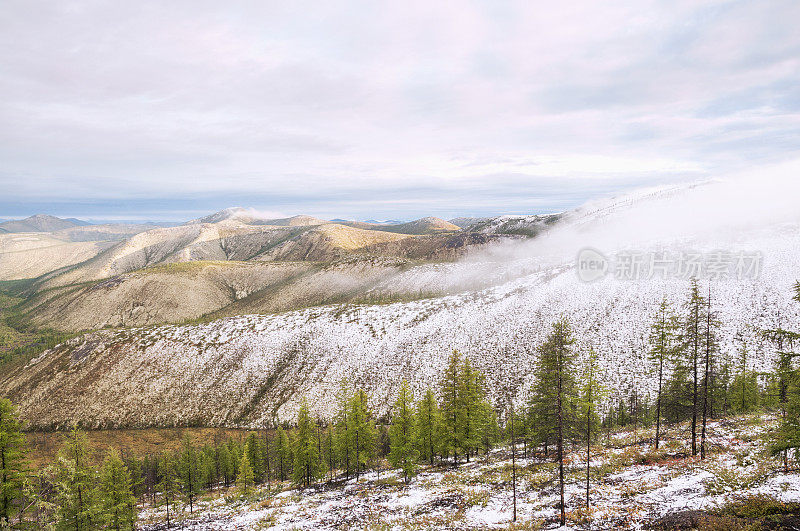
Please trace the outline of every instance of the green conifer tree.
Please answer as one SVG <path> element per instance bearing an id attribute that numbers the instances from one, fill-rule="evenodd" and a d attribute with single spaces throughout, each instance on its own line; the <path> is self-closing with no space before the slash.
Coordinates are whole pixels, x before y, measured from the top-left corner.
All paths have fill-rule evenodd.
<path id="1" fill-rule="evenodd" d="M 263 482 L 264 471 L 263 466 L 263 462 L 261 458 L 262 450 L 261 451 L 262 442 L 257 433 L 251 432 L 247 435 L 246 444 L 249 462 L 254 476 L 254 481 L 258 483 Z"/>
<path id="2" fill-rule="evenodd" d="M 478 442 L 478 449 L 484 451 L 484 456 L 488 459 L 489 452 L 500 437 L 500 430 L 495 409 L 485 398 L 478 403 L 476 411 L 476 426 Z"/>
<path id="3" fill-rule="evenodd" d="M 359 479 L 361 471 L 365 469 L 374 457 L 377 436 L 374 419 L 368 404 L 368 398 L 366 392 L 360 389 L 351 397 L 350 404 L 349 423 L 353 448 L 352 452 L 357 480 Z"/>
<path id="4" fill-rule="evenodd" d="M 463 362 L 458 386 L 460 406 L 462 410 L 461 434 L 460 441 L 468 463 L 472 453 L 476 451 L 481 441 L 481 429 L 483 409 L 482 404 L 485 398 L 484 377 L 481 372 L 473 368 L 469 359 L 465 357 Z"/>
<path id="5" fill-rule="evenodd" d="M 548 437 L 552 436 L 556 446 L 559 478 L 560 506 L 560 524 L 564 526 L 566 522 L 564 492 L 565 471 L 564 460 L 565 456 L 564 445 L 575 433 L 578 425 L 578 400 L 573 369 L 575 355 L 573 349 L 574 340 L 569 324 L 565 318 L 553 323 L 552 331 L 539 349 L 539 360 L 534 370 L 534 398 L 537 409 L 541 412 L 540 402 L 544 402 L 551 411 L 548 415 L 540 417 L 547 423 L 542 428 Z"/>
<path id="6" fill-rule="evenodd" d="M 683 319 L 682 350 L 688 358 L 688 364 L 692 384 L 691 403 L 691 440 L 692 456 L 697 455 L 698 451 L 697 442 L 697 435 L 698 417 L 700 410 L 700 377 L 699 373 L 704 341 L 703 331 L 704 313 L 706 309 L 706 300 L 702 297 L 697 279 L 693 277 L 690 282 L 689 292 L 684 307 L 685 314 Z"/>
<path id="7" fill-rule="evenodd" d="M 760 393 L 758 381 L 758 372 L 748 369 L 748 346 L 746 342 L 742 341 L 739 348 L 738 371 L 734 377 L 729 387 L 729 391 L 731 408 L 735 413 L 745 413 L 750 411 L 759 406 Z"/>
<path id="8" fill-rule="evenodd" d="M 96 472 L 90 465 L 86 435 L 75 426 L 66 436 L 64 444 L 59 452 L 55 466 L 55 483 L 57 503 L 57 520 L 56 529 L 63 530 L 81 531 L 93 529 L 97 526 L 97 510 L 95 494 Z"/>
<path id="9" fill-rule="evenodd" d="M 585 432 L 586 450 L 586 507 L 590 507 L 590 478 L 591 446 L 592 442 L 596 437 L 600 427 L 600 420 L 597 410 L 597 404 L 604 395 L 604 390 L 599 381 L 597 371 L 597 357 L 594 350 L 590 350 L 586 366 L 580 398 L 580 414 Z"/>
<path id="10" fill-rule="evenodd" d="M 99 489 L 100 519 L 106 529 L 112 529 L 116 531 L 127 530 L 133 530 L 135 526 L 137 508 L 136 499 L 133 494 L 131 477 L 120 456 L 116 450 L 112 450 L 107 455 L 100 470 Z"/>
<path id="11" fill-rule="evenodd" d="M 660 444 L 664 383 L 665 371 L 669 368 L 669 364 L 675 355 L 678 338 L 678 323 L 671 311 L 666 299 L 662 299 L 656 318 L 651 327 L 650 336 L 650 348 L 649 355 L 656 368 L 657 380 L 656 405 L 656 428 L 654 448 L 658 449 Z"/>
<path id="12" fill-rule="evenodd" d="M 224 485 L 228 488 L 233 478 L 233 464 L 229 449 L 227 444 L 221 444 L 218 448 L 218 456 L 220 471 Z"/>
<path id="13" fill-rule="evenodd" d="M 465 422 L 462 396 L 460 392 L 462 367 L 461 354 L 455 349 L 448 359 L 448 363 L 440 384 L 441 440 L 441 448 L 446 459 L 452 453 L 454 465 L 458 463 L 458 454 L 464 446 L 462 438 L 465 431 L 464 426 Z"/>
<path id="14" fill-rule="evenodd" d="M 308 487 L 320 477 L 320 471 L 318 453 L 318 442 L 316 438 L 316 428 L 310 414 L 308 406 L 304 399 L 298 412 L 296 436 L 294 443 L 294 472 L 293 479 L 295 484 Z"/>
<path id="15" fill-rule="evenodd" d="M 416 443 L 421 459 L 432 466 L 439 446 L 439 438 L 441 434 L 441 420 L 438 406 L 435 395 L 431 389 L 427 389 L 425 395 L 418 401 L 416 417 L 417 422 L 416 433 L 417 441 Z"/>
<path id="16" fill-rule="evenodd" d="M 703 349 L 704 353 L 703 368 L 702 391 L 702 420 L 700 450 L 701 459 L 706 458 L 706 436 L 707 420 L 713 411 L 713 394 L 715 374 L 716 359 L 716 355 L 719 349 L 717 338 L 717 330 L 720 325 L 711 307 L 712 301 L 711 289 L 709 288 L 708 296 L 706 300 L 706 308 L 703 321 Z"/>
<path id="17" fill-rule="evenodd" d="M 797 366 L 795 360 L 800 356 L 800 352 L 795 351 L 796 345 L 800 344 L 800 331 L 788 330 L 780 327 L 763 331 L 762 335 L 776 346 L 778 358 L 776 366 L 776 378 L 774 378 L 778 403 L 781 409 L 781 423 L 779 429 L 775 435 L 771 449 L 774 455 L 782 455 L 785 473 L 789 471 L 789 452 L 793 453 L 795 461 L 800 465 L 800 370 Z M 794 300 L 800 303 L 800 281 L 794 285 Z"/>
<path id="18" fill-rule="evenodd" d="M 350 477 L 352 468 L 352 460 L 351 451 L 354 439 L 352 431 L 352 424 L 350 421 L 350 405 L 351 399 L 346 381 L 343 381 L 337 395 L 337 410 L 334 421 L 335 426 L 334 443 L 337 460 L 344 471 L 346 479 Z"/>
<path id="19" fill-rule="evenodd" d="M 393 466 L 401 468 L 405 483 L 416 474 L 419 453 L 415 445 L 415 431 L 416 425 L 413 404 L 413 397 L 406 381 L 403 381 L 396 400 L 392 414 L 392 423 L 389 431 L 390 447 L 389 459 Z"/>
<path id="20" fill-rule="evenodd" d="M 180 494 L 180 479 L 177 468 L 177 458 L 171 453 L 165 453 L 158 462 L 159 475 L 161 479 L 158 485 L 162 498 L 162 503 L 166 508 L 166 523 L 168 529 L 171 524 L 170 517 L 170 510 L 175 511 L 174 507 L 177 499 Z"/>
<path id="21" fill-rule="evenodd" d="M 178 459 L 177 467 L 179 474 L 181 490 L 186 501 L 189 505 L 190 509 L 190 513 L 193 513 L 194 502 L 203 491 L 204 477 L 204 468 L 199 453 L 188 435 L 184 437 L 181 450 Z"/>
<path id="22" fill-rule="evenodd" d="M 280 425 L 277 430 L 276 441 L 276 451 L 278 462 L 278 467 L 281 481 L 285 481 L 291 472 L 292 456 L 291 446 L 288 435 Z"/>
<path id="23" fill-rule="evenodd" d="M 254 472 L 250 462 L 250 457 L 251 453 L 250 448 L 250 441 L 249 437 L 244 446 L 239 465 L 239 473 L 237 477 L 237 487 L 241 496 L 246 496 L 250 494 L 254 486 Z"/>
<path id="24" fill-rule="evenodd" d="M 22 495 L 25 482 L 26 467 L 25 456 L 25 439 L 21 431 L 21 427 L 16 409 L 9 399 L 2 398 L 0 402 L 0 518 L 6 527 L 10 526 L 11 519 L 20 511 L 19 502 Z"/>

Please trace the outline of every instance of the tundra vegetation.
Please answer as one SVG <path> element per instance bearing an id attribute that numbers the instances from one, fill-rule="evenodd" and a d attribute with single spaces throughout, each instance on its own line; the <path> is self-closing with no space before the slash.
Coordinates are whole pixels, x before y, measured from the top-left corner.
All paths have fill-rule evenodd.
<path id="1" fill-rule="evenodd" d="M 569 525 L 579 528 L 648 526 L 665 529 L 729 529 L 792 528 L 800 518 L 800 506 L 758 489 L 787 477 L 783 489 L 797 488 L 800 457 L 800 370 L 797 362 L 800 331 L 779 328 L 760 331 L 762 338 L 776 347 L 775 370 L 766 373 L 749 370 L 747 344 L 731 355 L 720 351 L 711 290 L 705 296 L 696 281 L 691 282 L 682 308 L 670 308 L 666 301 L 655 308 L 647 352 L 652 370 L 646 377 L 658 380 L 656 397 L 644 394 L 616 400 L 596 377 L 596 357 L 590 353 L 581 367 L 574 334 L 567 318 L 557 320 L 539 350 L 524 403 L 515 403 L 516 390 L 508 389 L 507 400 L 492 404 L 484 375 L 462 354 L 453 350 L 435 388 L 414 390 L 404 381 L 388 415 L 376 416 L 372 398 L 364 389 L 343 380 L 334 416 L 323 418 L 304 400 L 293 423 L 273 423 L 245 436 L 202 445 L 187 436 L 177 450 L 142 456 L 111 449 L 99 462 L 90 455 L 85 432 L 75 428 L 63 435 L 63 446 L 53 461 L 37 468 L 29 466 L 23 428 L 13 403 L 0 399 L 0 526 L 18 529 L 159 529 L 204 521 L 221 505 L 258 516 L 246 525 L 270 527 L 309 500 L 328 500 L 336 492 L 369 500 L 381 489 L 399 493 L 428 488 L 439 491 L 443 514 L 429 501 L 401 515 L 405 528 L 470 527 L 469 510 L 494 505 L 497 492 L 503 493 L 503 518 L 481 524 L 522 530 Z M 659 489 L 665 498 L 682 496 L 669 484 L 698 480 L 709 502 L 700 509 L 649 511 Z M 336 524 L 379 527 L 399 517 L 397 512 L 376 513 Z M 517 496 L 528 507 L 524 520 L 517 521 Z M 800 304 L 800 283 L 796 284 L 793 299 Z"/>

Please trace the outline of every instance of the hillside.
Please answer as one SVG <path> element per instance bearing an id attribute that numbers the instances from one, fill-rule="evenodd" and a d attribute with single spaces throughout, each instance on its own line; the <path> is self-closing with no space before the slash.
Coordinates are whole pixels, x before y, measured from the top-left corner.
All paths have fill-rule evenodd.
<path id="1" fill-rule="evenodd" d="M 235 207 L 177 226 L 116 224 L 81 226 L 28 236 L 8 237 L 8 253 L 0 249 L 0 272 L 7 271 L 6 278 L 33 279 L 27 291 L 28 299 L 19 307 L 27 321 L 35 326 L 74 331 L 114 326 L 138 326 L 182 322 L 210 315 L 222 316 L 292 310 L 316 305 L 354 301 L 399 300 L 417 297 L 420 290 L 412 287 L 407 290 L 385 289 L 392 279 L 412 262 L 453 261 L 501 240 L 499 236 L 453 231 L 451 226 L 433 217 L 399 225 L 348 222 L 334 223 L 303 215 L 269 220 L 254 211 Z M 226 276 L 234 271 L 240 285 L 244 276 L 253 276 L 247 282 L 252 288 L 231 290 Z M 158 267 L 184 263 L 197 263 L 197 268 Z M 290 270 L 296 272 L 285 278 L 272 272 Z M 262 264 L 254 268 L 242 267 L 248 263 Z M 179 295 L 187 290 L 193 294 L 188 298 Z M 401 228 L 416 234 L 400 233 Z"/>
<path id="2" fill-rule="evenodd" d="M 559 221 L 563 214 L 551 214 L 547 215 L 519 216 L 506 215 L 492 218 L 476 219 L 470 219 L 466 218 L 460 221 L 465 230 L 471 232 L 476 232 L 484 234 L 498 234 L 517 235 L 529 237 L 536 236 Z"/>
<path id="3" fill-rule="evenodd" d="M 396 232 L 404 234 L 412 234 L 417 235 L 428 234 L 432 234 L 444 232 L 454 232 L 462 229 L 458 226 L 436 217 L 426 217 L 414 221 L 393 225 L 382 225 L 382 229 L 391 232 Z"/>
<path id="4" fill-rule="evenodd" d="M 284 218 L 276 218 L 264 217 L 264 215 L 254 210 L 240 207 L 231 207 L 212 214 L 186 222 L 185 225 L 200 224 L 210 224 L 228 221 L 252 225 L 291 226 L 304 226 L 317 225 L 328 223 L 327 221 L 304 215 L 300 215 Z"/>
<path id="5" fill-rule="evenodd" d="M 261 255 L 256 259 L 265 260 L 276 260 L 331 261 L 367 247 L 386 242 L 401 240 L 409 237 L 409 235 L 373 230 L 366 230 L 338 224 L 326 224 L 314 227 L 280 244 Z"/>
<path id="6" fill-rule="evenodd" d="M 400 222 L 350 221 L 340 220 L 339 224 L 366 230 L 374 230 L 411 235 L 426 235 L 460 231 L 462 228 L 439 218 L 433 217 L 426 217 L 408 222 Z"/>
<path id="7" fill-rule="evenodd" d="M 63 219 L 53 216 L 42 214 L 37 214 L 21 220 L 12 220 L 0 223 L 0 233 L 41 232 L 50 232 L 84 225 L 79 220 L 67 219 Z"/>
<path id="8" fill-rule="evenodd" d="M 28 314 L 30 322 L 35 325 L 69 332 L 99 328 L 139 326 L 179 322 L 196 319 L 271 287 L 283 285 L 311 270 L 308 264 L 290 263 L 264 263 L 229 261 L 193 261 L 162 264 L 118 275 L 100 282 L 45 290 L 28 299 L 18 308 Z"/>
<path id="9" fill-rule="evenodd" d="M 272 246 L 297 233 L 298 229 L 290 227 L 257 227 L 233 223 L 224 222 L 213 224 L 193 224 L 153 229 L 139 233 L 115 245 L 96 257 L 78 267 L 60 274 L 41 279 L 40 289 L 100 280 L 162 263 L 202 260 L 248 260 Z"/>
<path id="10" fill-rule="evenodd" d="M 408 266 L 374 283 L 371 291 L 382 294 L 393 290 L 444 291 L 456 294 L 406 303 L 320 307 L 272 315 L 231 317 L 197 325 L 96 332 L 74 340 L 4 374 L 0 390 L 20 402 L 25 419 L 41 427 L 62 426 L 72 418 L 91 426 L 135 426 L 192 423 L 229 426 L 244 425 L 259 426 L 273 417 L 292 419 L 301 398 L 306 396 L 320 415 L 332 413 L 333 397 L 343 377 L 364 388 L 374 397 L 379 412 L 385 412 L 401 379 L 406 378 L 417 392 L 432 383 L 452 348 L 461 349 L 486 376 L 495 399 L 512 390 L 524 398 L 528 376 L 536 358 L 536 349 L 553 320 L 565 315 L 572 321 L 582 354 L 592 344 L 602 365 L 602 380 L 622 398 L 635 388 L 644 393 L 653 382 L 642 382 L 641 375 L 649 369 L 644 346 L 653 312 L 662 297 L 679 306 L 687 288 L 687 279 L 674 277 L 626 281 L 609 276 L 594 283 L 581 283 L 575 272 L 575 253 L 588 239 L 600 245 L 613 240 L 622 249 L 643 237 L 636 230 L 623 237 L 620 227 L 642 228 L 641 212 L 675 212 L 675 203 L 689 207 L 716 189 L 701 190 L 700 197 L 689 190 L 678 196 L 667 189 L 630 202 L 630 197 L 603 208 L 580 209 L 565 219 L 562 227 L 532 240 L 515 240 L 459 262 Z M 723 326 L 720 335 L 723 354 L 735 351 L 738 337 L 748 338 L 754 346 L 752 368 L 768 370 L 775 355 L 758 339 L 757 330 L 800 320 L 800 309 L 790 301 L 790 288 L 800 275 L 800 224 L 796 221 L 744 231 L 706 224 L 688 237 L 678 219 L 649 231 L 650 248 L 656 249 L 672 241 L 674 230 L 683 234 L 681 244 L 708 251 L 721 247 L 762 252 L 763 268 L 758 278 L 724 278 L 712 282 L 714 307 Z M 693 219 L 682 222 L 697 227 Z"/>
<path id="11" fill-rule="evenodd" d="M 107 224 L 84 225 L 52 231 L 52 235 L 57 238 L 72 241 L 117 241 L 129 238 L 139 233 L 158 228 L 158 225 L 150 223 L 139 224 L 117 223 Z"/>
<path id="12" fill-rule="evenodd" d="M 0 235 L 0 280 L 28 279 L 38 277 L 59 269 L 81 263 L 95 256 L 112 244 L 108 242 L 98 241 L 72 241 L 60 238 L 51 233 L 8 233 Z"/>

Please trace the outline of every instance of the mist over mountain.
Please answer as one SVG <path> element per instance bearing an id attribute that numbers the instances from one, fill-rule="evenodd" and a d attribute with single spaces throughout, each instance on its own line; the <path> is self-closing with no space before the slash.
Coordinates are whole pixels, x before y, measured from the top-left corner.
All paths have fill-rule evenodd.
<path id="1" fill-rule="evenodd" d="M 622 398 L 634 389 L 652 393 L 651 383 L 636 380 L 648 363 L 641 354 L 653 308 L 664 298 L 680 306 L 688 283 L 686 274 L 624 279 L 612 270 L 598 282 L 584 283 L 576 274 L 576 258 L 581 248 L 594 248 L 612 260 L 619 252 L 700 252 L 759 253 L 758 276 L 741 278 L 731 273 L 713 278 L 697 270 L 725 324 L 720 336 L 725 352 L 733 351 L 737 337 L 759 346 L 751 359 L 752 366 L 767 371 L 774 357 L 755 331 L 800 317 L 787 295 L 798 276 L 795 264 L 800 263 L 800 216 L 794 206 L 796 165 L 775 167 L 755 180 L 747 175 L 683 186 L 658 187 L 588 204 L 558 216 L 507 216 L 478 220 L 464 230 L 431 217 L 402 225 L 407 232 L 303 217 L 263 220 L 242 209 L 230 209 L 179 227 L 145 231 L 108 249 L 82 265 L 42 277 L 30 286 L 34 294 L 26 305 L 30 318 L 79 329 L 178 321 L 181 314 L 156 308 L 187 308 L 182 292 L 193 291 L 188 319 L 206 315 L 203 324 L 90 332 L 9 371 L 2 381 L 2 390 L 21 402 L 27 419 L 41 427 L 61 426 L 72 418 L 93 426 L 151 426 L 192 422 L 231 426 L 257 426 L 271 418 L 292 419 L 301 398 L 310 398 L 318 414 L 330 415 L 338 382 L 345 376 L 371 392 L 383 412 L 392 401 L 402 375 L 418 391 L 431 384 L 450 350 L 458 348 L 487 375 L 493 394 L 512 388 L 525 395 L 526 370 L 536 361 L 536 347 L 552 321 L 566 314 L 575 325 L 583 354 L 590 344 L 598 354 L 604 381 Z M 430 261 L 410 259 L 411 249 L 438 248 Z M 37 396 L 58 396 L 59 408 L 42 407 Z M 458 254 L 440 254 L 458 241 Z M 224 286 L 222 292 L 207 291 L 212 286 Z"/>

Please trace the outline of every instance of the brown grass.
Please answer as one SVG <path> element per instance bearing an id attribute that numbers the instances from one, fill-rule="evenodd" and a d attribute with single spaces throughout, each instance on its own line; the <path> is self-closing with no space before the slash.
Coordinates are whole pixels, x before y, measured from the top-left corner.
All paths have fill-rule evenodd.
<path id="1" fill-rule="evenodd" d="M 245 438 L 249 430 L 214 428 L 153 428 L 149 429 L 95 430 L 86 432 L 94 460 L 99 463 L 110 448 L 118 449 L 123 456 L 133 455 L 140 458 L 149 454 L 157 454 L 179 448 L 184 436 L 188 434 L 198 446 L 224 441 L 229 437 Z M 29 464 L 36 470 L 53 462 L 55 456 L 63 442 L 64 432 L 26 432 L 26 437 L 29 449 L 28 458 Z"/>

